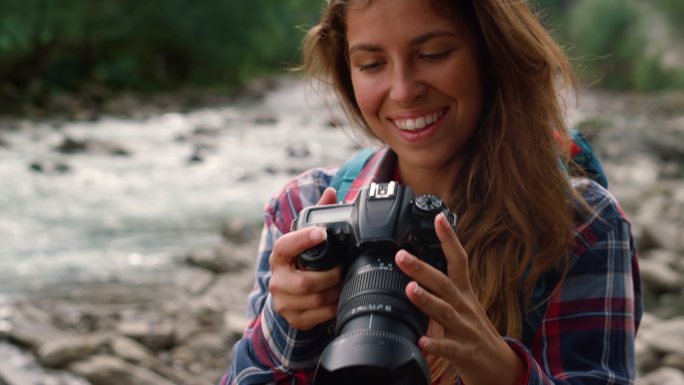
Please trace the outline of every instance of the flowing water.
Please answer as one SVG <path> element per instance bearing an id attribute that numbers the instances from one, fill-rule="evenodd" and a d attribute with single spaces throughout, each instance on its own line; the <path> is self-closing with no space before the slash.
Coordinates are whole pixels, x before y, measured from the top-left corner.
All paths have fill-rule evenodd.
<path id="1" fill-rule="evenodd" d="M 116 282 L 164 280 L 167 272 L 184 252 L 200 247 L 212 246 L 220 240 L 220 225 L 234 217 L 250 223 L 260 221 L 263 204 L 295 171 L 315 165 L 334 165 L 354 151 L 354 143 L 340 130 L 331 128 L 329 122 L 334 113 L 320 103 L 317 92 L 299 82 L 286 82 L 258 102 L 197 110 L 187 113 L 167 113 L 146 118 L 102 118 L 95 122 L 3 121 L 0 125 L 0 194 L 0 295 L 40 289 L 59 282 Z M 64 154 L 54 150 L 66 137 L 118 146 L 128 152 L 129 156 L 117 156 L 104 152 Z M 65 165 L 67 172 L 35 172 L 29 165 L 39 162 Z M 202 161 L 190 161 L 194 152 Z"/>

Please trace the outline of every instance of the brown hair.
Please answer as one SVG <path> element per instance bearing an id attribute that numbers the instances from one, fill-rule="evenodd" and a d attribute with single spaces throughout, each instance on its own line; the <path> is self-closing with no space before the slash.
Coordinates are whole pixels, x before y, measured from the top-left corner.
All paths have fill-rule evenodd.
<path id="1" fill-rule="evenodd" d="M 432 6 L 447 15 L 458 15 L 469 23 L 478 37 L 484 67 L 485 106 L 479 124 L 468 147 L 468 160 L 460 175 L 454 176 L 453 187 L 457 199 L 449 204 L 459 215 L 458 235 L 470 257 L 470 278 L 472 286 L 489 317 L 502 335 L 520 338 L 524 320 L 519 309 L 522 297 L 527 310 L 534 285 L 547 271 L 556 270 L 563 274 L 567 267 L 574 223 L 572 201 L 577 197 L 558 161 L 567 162 L 567 132 L 564 119 L 564 107 L 559 94 L 563 86 L 574 86 L 570 65 L 562 50 L 554 41 L 525 2 L 518 0 L 430 0 Z M 349 4 L 361 0 L 330 0 L 319 24 L 309 30 L 304 43 L 304 68 L 309 75 L 332 85 L 350 119 L 372 135 L 355 100 L 346 53 L 345 11 Z"/>

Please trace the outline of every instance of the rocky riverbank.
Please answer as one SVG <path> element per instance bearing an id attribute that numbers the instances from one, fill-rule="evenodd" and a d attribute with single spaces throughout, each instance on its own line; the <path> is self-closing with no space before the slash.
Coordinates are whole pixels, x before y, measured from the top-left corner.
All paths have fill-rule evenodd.
<path id="1" fill-rule="evenodd" d="M 0 382 L 9 385 L 49 384 L 54 385 L 116 385 L 215 384 L 230 363 L 232 345 L 240 336 L 244 323 L 246 294 L 252 285 L 253 262 L 260 228 L 250 222 L 232 220 L 223 227 L 221 242 L 191 251 L 179 250 L 178 262 L 169 273 L 172 277 L 162 283 L 124 283 L 56 284 L 0 301 Z M 579 109 L 573 113 L 574 124 L 590 135 L 609 177 L 611 191 L 618 197 L 632 221 L 640 252 L 646 311 L 637 340 L 638 385 L 684 385 L 684 94 L 666 94 L 654 96 L 591 93 L 582 97 Z M 292 148 L 299 166 L 320 161 L 320 157 L 313 156 L 305 150 Z M 260 125 L 277 124 L 275 120 Z"/>

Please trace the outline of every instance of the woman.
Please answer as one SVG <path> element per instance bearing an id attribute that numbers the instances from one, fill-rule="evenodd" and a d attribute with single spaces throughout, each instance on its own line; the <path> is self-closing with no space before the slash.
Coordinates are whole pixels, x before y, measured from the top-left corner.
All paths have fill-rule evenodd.
<path id="1" fill-rule="evenodd" d="M 398 181 L 419 194 L 438 194 L 460 218 L 455 233 L 441 214 L 435 220 L 435 229 L 449 264 L 446 276 L 403 250 L 396 254 L 395 264 L 412 280 L 405 288 L 406 297 L 430 318 L 430 330 L 417 342 L 429 361 L 433 384 L 630 384 L 635 380 L 634 339 L 641 313 L 640 288 L 636 254 L 628 222 L 614 198 L 595 182 L 581 176 L 570 177 L 569 143 L 560 92 L 573 81 L 567 59 L 524 2 L 513 0 L 330 0 L 319 24 L 309 31 L 305 43 L 307 73 L 332 85 L 351 120 L 383 144 L 362 170 L 344 200 L 353 201 L 360 187 L 374 181 Z M 328 343 L 340 293 L 341 269 L 319 272 L 296 269 L 296 256 L 322 241 L 327 233 L 318 227 L 289 232 L 291 221 L 302 207 L 336 202 L 335 191 L 328 187 L 334 170 L 314 169 L 295 178 L 267 206 L 255 288 L 249 298 L 251 323 L 235 347 L 233 362 L 222 384 L 310 383 L 317 358 Z"/>

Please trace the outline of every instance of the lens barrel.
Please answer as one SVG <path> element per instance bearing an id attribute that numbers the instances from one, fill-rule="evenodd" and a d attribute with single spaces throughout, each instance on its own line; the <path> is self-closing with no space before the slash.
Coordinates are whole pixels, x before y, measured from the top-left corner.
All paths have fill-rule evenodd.
<path id="1" fill-rule="evenodd" d="M 428 365 L 422 353 L 416 346 L 417 339 L 427 331 L 428 318 L 409 301 L 404 291 L 410 280 L 394 263 L 394 254 L 397 250 L 377 249 L 363 253 L 353 261 L 348 270 L 340 300 L 337 316 L 337 337 L 326 348 L 320 357 L 314 380 L 315 385 L 340 385 L 344 384 L 365 385 L 430 385 Z"/>

